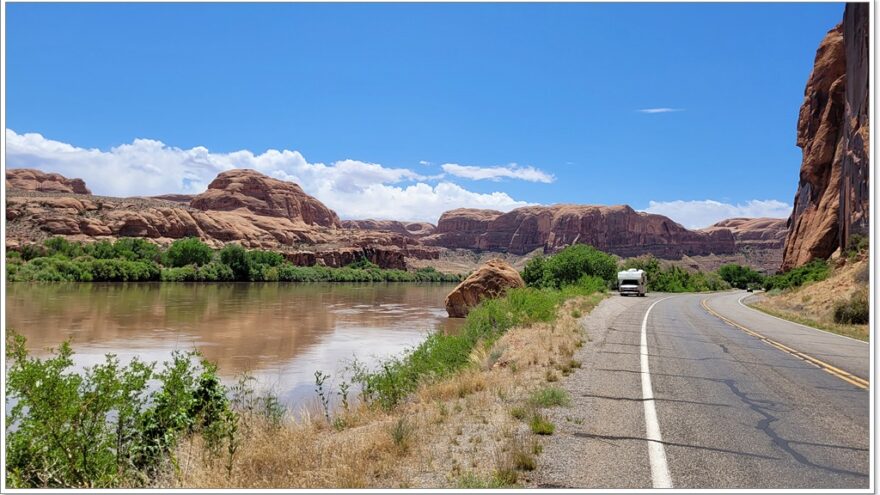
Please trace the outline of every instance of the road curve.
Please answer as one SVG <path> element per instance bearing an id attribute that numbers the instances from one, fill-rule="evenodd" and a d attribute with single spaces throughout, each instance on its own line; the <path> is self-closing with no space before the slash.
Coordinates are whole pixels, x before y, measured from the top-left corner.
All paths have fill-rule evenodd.
<path id="1" fill-rule="evenodd" d="M 866 342 L 827 332 L 778 318 L 749 307 L 745 303 L 754 296 L 744 291 L 717 294 L 706 298 L 706 303 L 710 309 L 748 329 L 753 329 L 770 339 L 846 371 L 866 381 L 870 378 L 870 345 Z"/>
<path id="2" fill-rule="evenodd" d="M 649 444 L 661 444 L 673 488 L 870 488 L 869 391 L 848 382 L 788 352 L 782 350 L 710 314 L 701 303 L 729 319 L 802 352 L 811 352 L 853 373 L 862 375 L 867 345 L 820 332 L 797 328 L 798 336 L 786 335 L 784 322 L 738 305 L 739 293 L 673 295 L 649 294 L 648 299 L 611 296 L 582 321 L 591 340 L 577 354 L 584 366 L 561 383 L 572 395 L 573 406 L 550 411 L 559 432 L 548 439 L 537 471 L 532 475 L 531 484 L 540 487 L 625 488 L 651 488 L 655 486 Z M 644 320 L 653 399 L 643 389 L 640 337 Z M 654 404 L 661 442 L 649 442 L 646 430 L 645 397 Z"/>

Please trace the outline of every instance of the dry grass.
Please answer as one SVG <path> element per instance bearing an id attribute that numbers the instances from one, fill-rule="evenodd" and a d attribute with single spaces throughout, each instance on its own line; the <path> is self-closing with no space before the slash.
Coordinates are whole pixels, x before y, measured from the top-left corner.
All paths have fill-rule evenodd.
<path id="1" fill-rule="evenodd" d="M 409 400 L 388 413 L 362 404 L 343 416 L 344 429 L 332 428 L 317 409 L 295 421 L 289 417 L 278 427 L 256 418 L 243 418 L 241 439 L 230 470 L 226 451 L 215 459 L 206 459 L 197 439 L 178 448 L 178 471 L 162 483 L 163 488 L 338 488 L 495 487 L 513 486 L 537 466 L 541 446 L 540 437 L 530 432 L 528 421 L 537 413 L 528 401 L 535 391 L 546 387 L 547 373 L 564 374 L 573 367 L 572 355 L 586 336 L 573 314 L 586 314 L 604 297 L 598 294 L 568 301 L 561 307 L 556 322 L 511 329 L 490 348 L 478 346 L 470 357 L 471 365 L 447 379 L 421 387 Z M 517 418 L 510 413 L 518 408 L 524 412 Z"/>
<path id="2" fill-rule="evenodd" d="M 823 281 L 805 284 L 804 286 L 773 295 L 769 294 L 750 306 L 778 317 L 866 341 L 869 337 L 869 325 L 846 325 L 836 323 L 833 318 L 834 308 L 838 302 L 849 300 L 852 295 L 858 291 L 867 289 L 868 281 L 869 261 L 865 258 L 848 262 L 840 261 L 841 265 L 837 266 L 829 277 Z"/>

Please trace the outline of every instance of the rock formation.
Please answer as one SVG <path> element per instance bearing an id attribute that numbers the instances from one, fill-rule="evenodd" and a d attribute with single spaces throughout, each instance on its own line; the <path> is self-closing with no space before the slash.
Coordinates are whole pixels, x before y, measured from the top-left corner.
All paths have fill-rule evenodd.
<path id="1" fill-rule="evenodd" d="M 406 258 L 438 259 L 440 250 L 421 245 L 411 238 L 390 232 L 341 229 L 335 213 L 291 183 L 275 180 L 252 171 L 239 174 L 224 173 L 221 180 L 215 180 L 207 192 L 196 197 L 204 210 L 189 207 L 177 197 L 157 198 L 117 198 L 74 194 L 69 191 L 60 191 L 53 185 L 52 193 L 38 192 L 36 184 L 47 181 L 28 180 L 24 182 L 12 180 L 16 174 L 7 176 L 7 247 L 13 249 L 25 243 L 40 242 L 50 236 L 63 236 L 73 241 L 90 241 L 123 237 L 145 237 L 162 246 L 182 237 L 196 236 L 215 248 L 234 242 L 246 247 L 278 250 L 294 262 L 303 265 L 320 264 L 336 268 L 364 258 L 384 268 L 406 269 Z M 74 183 L 53 173 L 56 184 Z M 231 198 L 226 200 L 217 192 L 227 189 Z"/>
<path id="2" fill-rule="evenodd" d="M 286 218 L 294 222 L 329 227 L 341 227 L 339 219 L 335 212 L 313 197 L 305 193 L 297 184 L 272 178 L 253 170 L 243 169 L 235 169 L 220 173 L 209 185 L 205 192 L 194 197 L 190 203 L 191 207 L 201 210 L 224 211 L 245 210 L 259 216 Z"/>
<path id="3" fill-rule="evenodd" d="M 433 224 L 426 222 L 404 222 L 392 220 L 378 220 L 369 219 L 365 220 L 342 220 L 342 228 L 362 230 L 381 231 L 390 232 L 415 239 L 418 239 L 434 233 L 435 227 Z"/>
<path id="4" fill-rule="evenodd" d="M 699 231 L 708 233 L 719 230 L 728 230 L 733 236 L 736 249 L 736 257 L 718 257 L 718 265 L 729 263 L 747 264 L 765 273 L 775 273 L 780 268 L 787 229 L 785 219 L 765 218 L 731 218 L 719 222 Z M 709 270 L 717 269 L 714 263 L 709 263 Z"/>
<path id="5" fill-rule="evenodd" d="M 450 317 L 458 318 L 467 316 L 469 310 L 487 298 L 496 298 L 503 294 L 510 288 L 525 287 L 525 283 L 518 272 L 506 262 L 496 259 L 488 262 L 480 267 L 448 294 L 445 300 L 445 307 Z"/>
<path id="6" fill-rule="evenodd" d="M 84 180 L 77 178 L 69 179 L 57 173 L 47 173 L 34 169 L 7 169 L 6 174 L 6 189 L 13 188 L 28 191 L 50 192 L 80 194 L 91 194 L 91 192 L 86 186 Z"/>
<path id="7" fill-rule="evenodd" d="M 627 206 L 554 205 L 523 207 L 505 213 L 489 210 L 458 209 L 443 213 L 434 234 L 421 239 L 423 243 L 436 246 L 525 254 L 540 248 L 547 253 L 555 252 L 569 245 L 578 243 L 589 244 L 601 250 L 626 257 L 650 253 L 661 258 L 679 259 L 684 255 L 697 255 L 733 253 L 736 249 L 733 235 L 725 229 L 709 232 L 690 231 L 665 216 L 638 212 Z"/>
<path id="8" fill-rule="evenodd" d="M 813 69 L 807 83 L 798 121 L 797 145 L 802 148 L 803 157 L 793 211 L 789 221 L 782 266 L 784 271 L 817 259 L 826 259 L 839 247 L 845 247 L 853 234 L 866 235 L 868 230 L 868 148 L 869 144 L 868 69 L 868 5 L 847 3 L 842 24 L 829 31 L 818 48 Z"/>

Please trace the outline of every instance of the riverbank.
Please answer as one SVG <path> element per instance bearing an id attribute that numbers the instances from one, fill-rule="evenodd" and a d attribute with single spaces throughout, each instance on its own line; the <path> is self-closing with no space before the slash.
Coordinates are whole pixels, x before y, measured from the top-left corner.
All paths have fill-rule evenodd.
<path id="1" fill-rule="evenodd" d="M 231 471 L 223 462 L 205 462 L 201 439 L 195 436 L 177 450 L 179 473 L 168 473 L 157 485 L 166 488 L 265 488 L 283 486 L 303 488 L 474 488 L 515 487 L 527 482 L 541 452 L 543 439 L 556 428 L 546 417 L 547 408 L 566 404 L 571 399 L 554 384 L 581 364 L 571 359 L 576 349 L 588 339 L 578 321 L 604 297 L 604 293 L 557 293 L 551 297 L 563 299 L 546 319 L 510 328 L 489 345 L 478 344 L 466 354 L 465 365 L 439 379 L 423 378 L 414 391 L 389 408 L 370 401 L 326 415 L 319 399 L 312 402 L 298 422 L 288 417 L 280 426 L 256 414 L 244 418 L 241 438 Z"/>
<path id="2" fill-rule="evenodd" d="M 221 387 L 214 364 L 186 365 L 190 358 L 179 354 L 161 370 L 151 371 L 148 363 L 123 365 L 111 359 L 87 374 L 71 373 L 72 352 L 62 344 L 60 353 L 46 360 L 28 357 L 22 343 L 8 344 L 10 397 L 22 406 L 15 412 L 22 430 L 7 433 L 7 473 L 14 486 L 51 487 L 328 487 L 455 487 L 514 486 L 526 480 L 541 450 L 541 438 L 556 428 L 545 418 L 545 408 L 566 403 L 569 398 L 553 387 L 557 380 L 580 365 L 570 358 L 586 337 L 576 321 L 604 297 L 594 282 L 560 289 L 518 289 L 474 308 L 457 334 L 433 334 L 411 351 L 368 370 L 353 365 L 348 376 L 315 373 L 315 399 L 305 401 L 301 414 L 283 411 L 276 397 L 256 392 L 246 380 L 230 387 Z M 84 423 L 89 429 L 69 436 L 53 434 Z M 160 382 L 158 390 L 144 387 L 149 376 Z M 69 407 L 58 408 L 54 401 L 62 395 Z M 88 452 L 78 462 L 79 451 Z"/>
<path id="3" fill-rule="evenodd" d="M 343 267 L 333 268 L 319 265 L 299 266 L 287 260 L 282 253 L 260 250 L 247 250 L 235 244 L 230 244 L 216 251 L 195 237 L 176 240 L 164 249 L 142 238 L 121 238 L 113 242 L 73 243 L 61 237 L 47 239 L 43 244 L 25 245 L 15 251 L 7 251 L 6 266 L 7 281 L 16 282 L 32 281 L 51 282 L 124 282 L 130 281 L 207 282 L 251 281 L 260 282 L 459 282 L 462 278 L 461 274 L 443 273 L 431 267 L 422 267 L 415 270 L 383 269 L 363 257 Z"/>

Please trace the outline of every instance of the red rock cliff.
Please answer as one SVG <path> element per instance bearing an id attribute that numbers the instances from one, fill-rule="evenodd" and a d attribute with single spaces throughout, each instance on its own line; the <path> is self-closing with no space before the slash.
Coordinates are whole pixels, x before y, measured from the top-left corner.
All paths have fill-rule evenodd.
<path id="1" fill-rule="evenodd" d="M 311 225 L 318 225 L 328 227 L 341 227 L 339 219 L 335 212 L 313 197 L 305 193 L 297 184 L 272 178 L 253 170 L 243 169 L 236 169 L 220 173 L 209 185 L 207 191 L 194 197 L 190 203 L 192 207 L 201 210 L 229 211 L 243 209 L 257 215 L 273 217 L 281 217 Z"/>
<path id="2" fill-rule="evenodd" d="M 787 270 L 817 259 L 825 259 L 841 246 L 846 246 L 852 234 L 868 234 L 868 147 L 869 143 L 868 88 L 868 4 L 846 4 L 843 23 L 830 30 L 818 48 L 813 69 L 807 82 L 798 121 L 797 145 L 802 148 L 803 157 L 793 211 L 788 221 L 788 229 L 783 256 L 782 270 Z"/>
<path id="3" fill-rule="evenodd" d="M 34 169 L 7 169 L 6 174 L 6 185 L 7 189 L 12 188 L 29 191 L 68 193 L 90 195 L 91 191 L 86 186 L 84 180 L 77 178 L 69 179 L 57 173 L 47 173 Z"/>
<path id="4" fill-rule="evenodd" d="M 485 210 L 453 210 L 441 216 L 435 234 L 422 239 L 423 243 L 436 246 L 525 254 L 539 248 L 548 253 L 557 251 L 569 245 L 578 243 L 589 244 L 601 250 L 626 257 L 650 253 L 658 257 L 677 259 L 684 255 L 722 254 L 733 253 L 736 249 L 733 236 L 729 230 L 723 229 L 711 232 L 692 231 L 664 216 L 638 212 L 626 206 L 555 205 L 518 208 L 507 213 Z"/>

